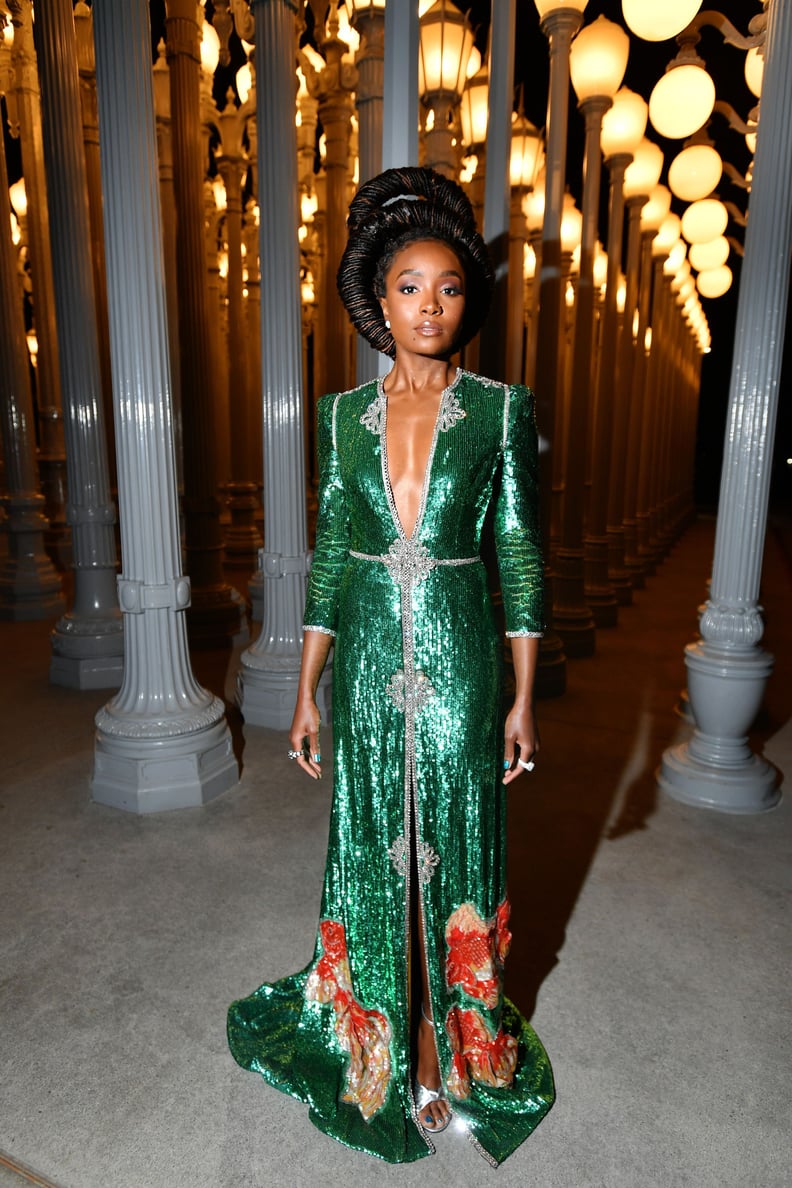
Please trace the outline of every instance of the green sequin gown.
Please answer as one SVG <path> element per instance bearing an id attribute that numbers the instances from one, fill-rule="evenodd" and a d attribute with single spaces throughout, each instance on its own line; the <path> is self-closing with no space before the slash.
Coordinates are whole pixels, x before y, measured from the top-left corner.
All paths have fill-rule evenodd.
<path id="1" fill-rule="evenodd" d="M 510 939 L 505 882 L 505 790 L 502 781 L 501 645 L 478 547 L 490 503 L 508 635 L 539 635 L 542 627 L 542 580 L 537 503 L 536 436 L 532 393 L 460 371 L 441 399 L 415 530 L 409 539 L 401 529 L 389 481 L 386 445 L 387 399 L 379 382 L 320 400 L 318 407 L 320 499 L 316 546 L 306 601 L 305 628 L 333 634 L 334 792 L 321 915 L 314 959 L 307 968 L 232 1004 L 228 1020 L 229 1045 L 236 1061 L 309 1105 L 313 1124 L 341 1142 L 393 1162 L 413 1161 L 434 1151 L 433 1142 L 417 1125 L 410 1079 L 409 978 L 409 901 L 416 894 L 423 916 L 432 1011 L 441 1072 L 454 1114 L 485 1158 L 499 1164 L 529 1135 L 553 1103 L 554 1091 L 549 1060 L 535 1032 L 502 992 L 503 966 Z"/>

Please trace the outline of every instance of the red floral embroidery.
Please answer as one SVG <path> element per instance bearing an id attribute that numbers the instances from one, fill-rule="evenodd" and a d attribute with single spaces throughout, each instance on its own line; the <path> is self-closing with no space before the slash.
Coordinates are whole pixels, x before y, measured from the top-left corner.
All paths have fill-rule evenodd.
<path id="1" fill-rule="evenodd" d="M 508 1087 L 513 1079 L 517 1061 L 517 1039 L 500 1029 L 494 1038 L 478 1010 L 453 1007 L 449 1010 L 446 1020 L 446 1030 L 453 1054 L 451 1071 L 447 1080 L 448 1091 L 458 1099 L 464 1099 L 470 1094 L 470 1075 L 479 1082 L 493 1087 L 502 1088 Z"/>
<path id="2" fill-rule="evenodd" d="M 485 922 L 471 903 L 464 903 L 451 914 L 446 927 L 445 936 L 449 949 L 446 962 L 446 978 L 449 986 L 460 985 L 467 994 L 482 1001 L 487 1008 L 492 1009 L 497 1006 L 500 994 L 502 968 L 511 943 L 511 934 L 507 927 L 510 911 L 508 900 L 504 899 L 491 920 Z"/>
<path id="3" fill-rule="evenodd" d="M 342 1100 L 357 1105 L 367 1122 L 384 1103 L 391 1075 L 390 1050 L 391 1028 L 385 1016 L 374 1010 L 366 1010 L 354 998 L 344 927 L 340 922 L 325 920 L 320 925 L 320 937 L 324 952 L 307 979 L 306 998 L 310 1001 L 333 1004 L 336 1036 L 342 1048 L 350 1054 L 346 1076 L 347 1086 Z"/>

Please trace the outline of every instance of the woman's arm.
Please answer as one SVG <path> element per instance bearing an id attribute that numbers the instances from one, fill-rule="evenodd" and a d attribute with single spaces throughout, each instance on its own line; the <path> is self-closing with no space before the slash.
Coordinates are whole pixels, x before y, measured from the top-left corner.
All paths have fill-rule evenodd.
<path id="1" fill-rule="evenodd" d="M 304 752 L 296 761 L 314 779 L 321 778 L 322 772 L 320 761 L 321 756 L 319 736 L 320 717 L 315 698 L 317 686 L 326 662 L 332 640 L 331 636 L 321 631 L 308 630 L 304 634 L 303 650 L 295 711 L 290 731 L 290 742 L 293 750 L 302 752 L 306 738 L 308 742 L 309 759 L 305 758 Z"/>
<path id="2" fill-rule="evenodd" d="M 537 637 L 519 636 L 511 639 L 516 685 L 515 700 L 506 720 L 504 735 L 505 746 L 503 783 L 508 784 L 525 771 L 516 761 L 517 757 L 528 763 L 539 751 L 539 737 L 534 714 L 533 687 L 538 655 L 539 641 Z"/>

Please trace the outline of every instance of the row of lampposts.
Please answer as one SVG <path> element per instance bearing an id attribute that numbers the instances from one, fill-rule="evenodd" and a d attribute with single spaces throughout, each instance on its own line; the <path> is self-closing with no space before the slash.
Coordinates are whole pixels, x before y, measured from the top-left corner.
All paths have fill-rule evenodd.
<path id="1" fill-rule="evenodd" d="M 545 469 L 547 536 L 551 543 L 551 623 L 542 658 L 546 691 L 558 693 L 564 684 L 565 656 L 592 652 L 596 627 L 612 622 L 690 511 L 691 448 L 701 352 L 710 345 L 699 296 L 724 291 L 724 207 L 701 178 L 714 150 L 689 128 L 675 135 L 692 136 L 668 173 L 671 190 L 691 203 L 681 221 L 669 213 L 670 193 L 658 184 L 663 155 L 645 136 L 647 104 L 621 85 L 626 33 L 603 18 L 581 29 L 586 0 L 560 4 L 536 2 L 551 51 L 550 116 L 545 143 L 521 113 L 513 123 L 508 322 L 503 368 L 507 379 L 536 381 L 543 433 L 551 447 Z M 258 273 L 251 249 L 255 231 L 278 271 L 286 257 L 272 245 L 273 202 L 281 204 L 280 234 L 288 239 L 293 217 L 283 178 L 255 168 L 257 128 L 251 110 L 266 114 L 269 152 L 285 123 L 287 105 L 270 119 L 287 88 L 271 54 L 290 40 L 284 4 L 215 5 L 221 56 L 233 15 L 241 35 L 254 36 L 253 13 L 271 31 L 274 45 L 262 47 L 261 28 L 256 31 L 256 75 L 268 69 L 266 103 L 253 95 L 247 111 L 229 95 L 223 112 L 196 102 L 198 24 L 183 0 L 170 0 L 167 13 L 168 113 L 160 102 L 160 190 L 175 197 L 174 252 L 164 245 L 165 269 L 177 277 L 175 309 L 181 343 L 176 391 L 184 425 L 184 471 L 187 556 L 198 622 L 208 636 L 221 621 L 234 634 L 241 623 L 238 599 L 220 573 L 217 455 L 217 391 L 210 397 L 206 377 L 218 378 L 229 359 L 231 400 L 248 399 L 234 409 L 241 436 L 228 442 L 241 554 L 254 548 L 255 385 L 242 331 L 248 327 Z M 384 3 L 347 1 L 347 18 L 362 36 L 353 61 L 334 7 L 319 39 L 320 60 L 304 53 L 292 193 L 303 197 L 302 322 L 297 368 L 284 379 L 282 352 L 294 336 L 290 312 L 262 302 L 265 475 L 268 533 L 260 571 L 264 628 L 243 661 L 241 702 L 247 720 L 282 725 L 299 656 L 299 588 L 305 574 L 304 493 L 285 511 L 285 493 L 304 471 L 303 403 L 290 422 L 300 430 L 299 460 L 272 440 L 279 390 L 303 396 L 301 374 L 310 356 L 323 358 L 315 382 L 324 389 L 349 386 L 352 355 L 331 282 L 343 237 L 343 217 L 353 182 L 353 98 L 357 106 L 360 172 L 375 172 L 381 134 Z M 486 63 L 480 65 L 466 19 L 448 0 L 422 5 L 419 71 L 423 108 L 423 150 L 427 162 L 456 177 L 463 146 L 477 157 L 470 188 L 475 203 L 486 168 Z M 582 215 L 565 195 L 565 146 L 570 68 L 586 127 Z M 219 171 L 225 185 L 222 212 L 208 221 L 199 161 L 208 161 L 208 125 L 220 129 Z M 597 173 L 604 157 L 610 184 L 607 254 L 596 246 Z M 257 228 L 255 200 L 243 211 L 242 177 L 251 163 L 271 202 Z M 678 59 L 665 77 L 699 76 L 694 31 L 681 35 Z M 218 240 L 227 252 L 224 300 L 208 312 L 207 272 L 219 273 Z M 317 119 L 326 138 L 322 174 L 312 168 Z M 652 93 L 648 114 L 662 122 L 662 88 Z M 525 284 L 522 259 L 534 260 L 534 278 Z M 605 79 L 609 40 L 617 62 Z M 216 345 L 221 326 L 226 336 L 227 356 Z M 595 73 L 586 77 L 587 43 Z M 628 253 L 621 259 L 625 217 Z M 605 285 L 594 275 L 605 263 Z M 269 333 L 288 314 L 279 335 Z"/>

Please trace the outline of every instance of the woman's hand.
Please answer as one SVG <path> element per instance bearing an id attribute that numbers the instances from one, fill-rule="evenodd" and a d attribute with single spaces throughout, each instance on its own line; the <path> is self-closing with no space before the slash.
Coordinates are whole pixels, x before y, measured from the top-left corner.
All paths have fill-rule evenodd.
<path id="1" fill-rule="evenodd" d="M 507 785 L 526 771 L 519 761 L 530 763 L 534 761 L 540 748 L 539 737 L 532 704 L 528 702 L 515 702 L 506 720 L 504 734 L 505 738 L 503 783 Z"/>
<path id="2" fill-rule="evenodd" d="M 314 698 L 307 695 L 298 699 L 289 735 L 292 750 L 301 753 L 295 762 L 314 779 L 319 779 L 323 776 L 320 763 L 321 755 L 319 737 L 320 715 Z M 306 739 L 307 741 L 307 758 L 306 755 Z"/>

